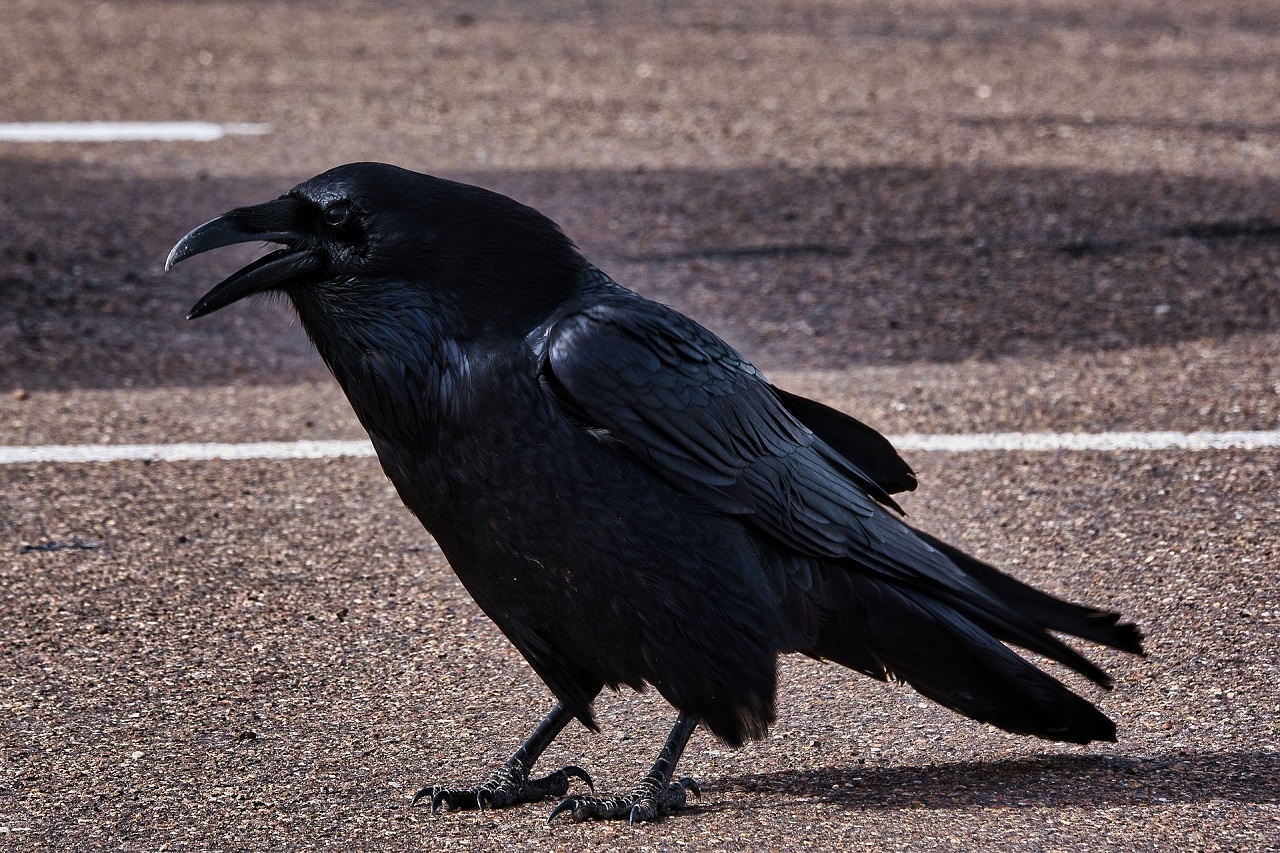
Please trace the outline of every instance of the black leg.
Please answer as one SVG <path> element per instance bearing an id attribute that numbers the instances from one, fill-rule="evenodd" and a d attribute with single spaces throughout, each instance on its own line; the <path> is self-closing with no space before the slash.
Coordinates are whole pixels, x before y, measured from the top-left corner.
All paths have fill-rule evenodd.
<path id="1" fill-rule="evenodd" d="M 573 717 L 560 702 L 554 707 L 508 761 L 487 781 L 473 788 L 449 788 L 441 786 L 427 786 L 418 791 L 413 800 L 412 805 L 430 796 L 431 813 L 435 813 L 443 804 L 450 809 L 471 809 L 498 808 L 519 803 L 534 802 L 550 796 L 561 796 L 568 792 L 570 776 L 581 779 L 594 789 L 591 779 L 584 769 L 570 765 L 538 779 L 530 779 L 529 774 L 534 764 L 542 753 Z"/>
<path id="2" fill-rule="evenodd" d="M 558 804 L 548 817 L 548 823 L 559 814 L 567 811 L 575 822 L 593 819 L 627 819 L 633 824 L 638 821 L 649 821 L 685 807 L 687 800 L 686 791 L 692 791 L 695 796 L 700 796 L 700 788 L 693 779 L 686 777 L 672 783 L 674 770 L 699 720 L 695 717 L 682 713 L 678 718 L 650 772 L 638 782 L 630 794 L 601 798 L 593 796 L 571 795 Z"/>

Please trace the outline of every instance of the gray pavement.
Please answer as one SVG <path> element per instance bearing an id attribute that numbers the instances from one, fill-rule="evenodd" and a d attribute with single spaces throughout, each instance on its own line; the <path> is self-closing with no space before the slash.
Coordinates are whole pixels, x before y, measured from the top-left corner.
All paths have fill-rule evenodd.
<path id="1" fill-rule="evenodd" d="M 359 426 L 281 304 L 245 304 L 194 324 L 181 319 L 192 301 L 236 262 L 222 252 L 162 275 L 167 248 L 192 225 L 341 162 L 371 158 L 493 186 L 544 210 L 619 280 L 685 310 L 736 344 L 781 383 L 853 412 L 887 432 L 1280 428 L 1280 16 L 1274 2 L 627 3 L 205 3 L 0 0 L 0 120 L 187 119 L 272 123 L 273 134 L 207 143 L 0 144 L 0 444 L 244 441 L 359 437 Z M 734 752 L 697 732 L 682 767 L 705 786 L 701 806 L 652 826 L 541 824 L 551 804 L 433 817 L 407 803 L 422 783 L 474 780 L 506 755 L 550 702 L 525 664 L 477 610 L 371 460 L 2 466 L 0 481 L 0 848 L 96 850 L 493 849 L 1280 849 L 1280 451 L 912 454 L 923 487 L 904 502 L 913 520 L 1054 593 L 1121 610 L 1148 631 L 1149 659 L 1097 654 L 1118 680 L 1113 693 L 1090 693 L 1119 724 L 1120 743 L 1077 748 L 1007 736 L 835 667 L 784 660 L 780 720 L 767 740 Z M 620 787 L 650 763 L 672 714 L 655 696 L 602 696 L 600 736 L 570 729 L 546 759 L 585 765 L 603 788 Z M 22 546 L 80 541 L 100 547 L 21 552 Z"/>

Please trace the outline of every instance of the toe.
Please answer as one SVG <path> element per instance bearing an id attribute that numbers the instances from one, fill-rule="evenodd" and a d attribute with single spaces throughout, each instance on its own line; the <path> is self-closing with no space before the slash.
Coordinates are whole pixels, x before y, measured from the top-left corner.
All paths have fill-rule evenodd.
<path id="1" fill-rule="evenodd" d="M 558 803 L 548 816 L 546 821 L 549 825 L 558 815 L 567 812 L 571 813 L 571 817 L 579 798 L 575 796 L 565 798 Z"/>
<path id="2" fill-rule="evenodd" d="M 577 778 L 582 781 L 594 792 L 595 788 L 593 781 L 589 774 L 583 769 L 575 765 L 569 765 L 562 768 L 561 772 L 567 777 Z"/>
<path id="3" fill-rule="evenodd" d="M 430 797 L 434 799 L 433 795 L 436 790 L 434 786 L 426 786 L 417 791 L 412 800 L 411 807 L 415 806 L 424 799 Z M 432 811 L 434 811 L 435 806 L 433 802 L 432 807 Z"/>

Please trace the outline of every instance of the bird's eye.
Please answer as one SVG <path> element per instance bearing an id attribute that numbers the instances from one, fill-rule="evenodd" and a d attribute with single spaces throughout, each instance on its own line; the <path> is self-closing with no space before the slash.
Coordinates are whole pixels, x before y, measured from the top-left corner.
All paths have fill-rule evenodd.
<path id="1" fill-rule="evenodd" d="M 351 209 L 349 205 L 344 203 L 337 203 L 327 208 L 324 212 L 324 220 L 328 225 L 335 226 L 341 225 L 347 221 L 351 213 Z"/>

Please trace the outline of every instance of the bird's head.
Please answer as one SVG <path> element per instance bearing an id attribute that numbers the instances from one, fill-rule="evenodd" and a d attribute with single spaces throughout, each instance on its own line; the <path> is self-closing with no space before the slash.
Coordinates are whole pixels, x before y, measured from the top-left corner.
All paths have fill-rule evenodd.
<path id="1" fill-rule="evenodd" d="M 204 316 L 252 294 L 274 292 L 286 294 L 306 314 L 324 314 L 324 306 L 405 305 L 405 301 L 447 309 L 468 325 L 514 331 L 531 329 L 578 288 L 586 262 L 554 223 L 536 211 L 491 191 L 379 163 L 356 163 L 337 167 L 302 183 L 271 202 L 235 209 L 192 230 L 174 246 L 166 261 L 165 270 L 196 254 L 238 243 L 262 241 L 282 246 L 232 274 L 203 296 L 190 311 L 188 319 Z"/>

